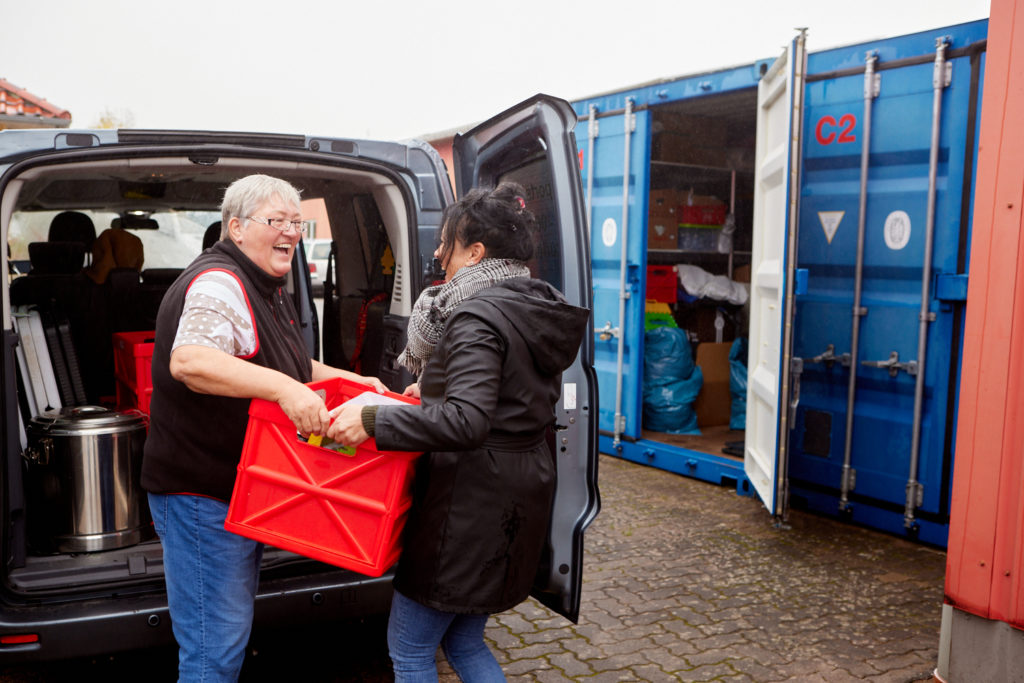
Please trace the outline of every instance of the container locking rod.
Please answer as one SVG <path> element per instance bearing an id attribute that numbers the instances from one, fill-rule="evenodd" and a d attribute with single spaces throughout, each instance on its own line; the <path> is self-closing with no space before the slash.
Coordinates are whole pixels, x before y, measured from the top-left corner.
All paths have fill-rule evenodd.
<path id="1" fill-rule="evenodd" d="M 844 449 L 839 507 L 840 512 L 846 511 L 849 505 L 848 496 L 854 479 L 851 475 L 852 445 L 855 407 L 860 320 L 864 313 L 861 302 L 863 277 L 869 159 L 873 102 L 880 92 L 880 83 L 875 70 L 878 57 L 876 51 L 868 51 L 865 57 L 865 70 L 863 96 L 863 120 L 860 174 L 858 228 L 851 327 L 850 358 L 851 371 L 848 378 Z"/>

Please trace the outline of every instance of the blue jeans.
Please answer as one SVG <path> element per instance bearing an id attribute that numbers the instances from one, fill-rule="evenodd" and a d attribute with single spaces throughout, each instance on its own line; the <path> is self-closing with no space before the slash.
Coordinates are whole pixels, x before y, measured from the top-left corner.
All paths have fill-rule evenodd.
<path id="1" fill-rule="evenodd" d="M 208 683 L 238 680 L 252 624 L 254 602 L 263 550 L 262 544 L 226 531 L 224 525 L 228 505 L 218 500 L 192 495 L 164 495 L 149 493 L 149 503 L 155 528 L 162 543 L 165 578 L 172 629 L 179 647 L 179 681 Z"/>
<path id="2" fill-rule="evenodd" d="M 387 634 L 389 651 L 393 664 L 396 683 L 422 683 L 439 681 L 435 659 L 438 644 L 442 646 L 447 660 L 464 683 L 487 683 L 505 681 L 504 674 L 483 638 L 484 628 L 489 615 L 466 615 L 447 613 L 422 605 L 394 591 Z"/>

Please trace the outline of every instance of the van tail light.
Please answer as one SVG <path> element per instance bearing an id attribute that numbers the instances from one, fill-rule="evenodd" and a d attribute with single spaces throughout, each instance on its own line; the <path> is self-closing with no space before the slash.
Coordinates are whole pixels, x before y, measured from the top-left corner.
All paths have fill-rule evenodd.
<path id="1" fill-rule="evenodd" d="M 10 645 L 32 643 L 40 642 L 38 634 L 30 633 L 24 634 L 14 634 L 0 635 L 0 645 Z"/>
<path id="2" fill-rule="evenodd" d="M 317 272 L 317 268 L 315 263 L 309 263 L 309 272 L 312 274 Z"/>

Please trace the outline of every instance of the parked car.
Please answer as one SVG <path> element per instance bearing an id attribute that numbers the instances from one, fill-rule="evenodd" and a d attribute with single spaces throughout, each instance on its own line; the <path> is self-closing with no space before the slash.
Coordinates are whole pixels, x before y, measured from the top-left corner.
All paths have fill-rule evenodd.
<path id="1" fill-rule="evenodd" d="M 308 198 L 324 198 L 338 252 L 337 288 L 318 320 L 312 294 L 313 281 L 302 249 L 298 251 L 288 285 L 311 354 L 330 364 L 377 376 L 398 392 L 413 378 L 395 367 L 413 302 L 435 276 L 432 267 L 441 212 L 455 197 L 442 160 L 430 145 L 287 135 L 145 130 L 7 130 L 0 132 L 0 230 L 10 249 L 9 261 L 30 261 L 29 273 L 12 275 L 3 290 L 3 327 L 0 474 L 0 664 L 95 655 L 172 643 L 163 577 L 162 553 L 131 465 L 146 435 L 135 408 L 144 409 L 148 375 L 141 349 L 166 286 L 200 250 L 204 227 L 217 218 L 223 189 L 235 179 L 256 171 L 286 178 Z M 458 191 L 511 178 L 528 187 L 528 202 L 543 227 L 533 273 L 559 288 L 572 303 L 589 308 L 591 293 L 588 247 L 574 132 L 576 116 L 565 101 L 538 95 L 459 137 L 455 169 Z M 565 379 L 550 441 L 557 457 L 558 485 L 549 542 L 533 595 L 557 612 L 575 621 L 579 611 L 584 531 L 599 509 L 596 481 L 597 399 L 592 363 L 593 339 L 586 340 Z M 384 613 L 391 599 L 390 572 L 376 579 L 270 547 L 264 557 L 253 632 Z M 96 233 L 110 227 L 140 236 L 144 250 L 142 270 L 115 268 L 100 285 L 82 273 L 89 263 L 90 222 Z M 83 229 L 51 230 L 55 218 L 67 211 Z M 84 453 L 85 477 L 71 471 Z M 114 335 L 128 343 L 113 352 Z"/>
<path id="2" fill-rule="evenodd" d="M 328 238 L 314 238 L 305 240 L 304 245 L 311 278 L 313 296 L 323 296 L 325 280 L 327 276 L 327 267 L 332 241 Z"/>

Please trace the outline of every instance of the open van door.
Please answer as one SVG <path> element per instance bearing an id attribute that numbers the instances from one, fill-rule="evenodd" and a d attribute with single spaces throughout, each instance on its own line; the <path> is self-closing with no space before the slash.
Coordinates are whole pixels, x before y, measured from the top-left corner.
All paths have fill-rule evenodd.
<path id="1" fill-rule="evenodd" d="M 453 157 L 457 196 L 476 186 L 493 186 L 507 179 L 524 186 L 527 206 L 535 215 L 540 229 L 540 242 L 535 259 L 530 265 L 534 276 L 546 280 L 562 292 L 571 304 L 592 309 L 590 257 L 575 139 L 576 114 L 567 102 L 540 94 L 453 139 Z M 557 467 L 557 486 L 548 542 L 532 593 L 540 602 L 573 621 L 578 619 L 582 581 L 583 532 L 598 512 L 597 465 L 597 385 L 593 368 L 594 339 L 587 334 L 574 365 L 563 373 L 562 396 L 556 409 L 556 428 L 552 445 Z"/>
<path id="2" fill-rule="evenodd" d="M 790 403 L 799 397 L 795 390 L 790 397 L 793 296 L 795 292 L 794 274 L 799 193 L 800 129 L 802 118 L 804 77 L 806 66 L 805 33 L 801 32 L 764 75 L 758 84 L 758 100 L 750 306 L 750 332 L 744 469 L 756 492 L 772 515 L 784 519 L 788 504 L 787 465 Z"/>

